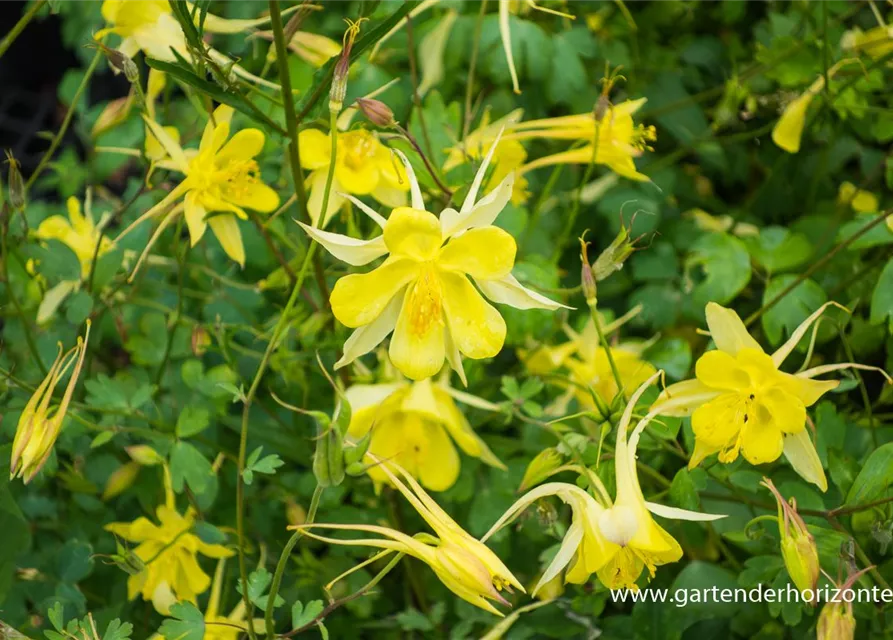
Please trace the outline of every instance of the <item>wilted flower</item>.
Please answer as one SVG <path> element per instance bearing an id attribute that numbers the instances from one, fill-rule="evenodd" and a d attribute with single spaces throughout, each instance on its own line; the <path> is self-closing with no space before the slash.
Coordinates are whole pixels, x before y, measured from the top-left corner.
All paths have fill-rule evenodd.
<path id="1" fill-rule="evenodd" d="M 656 139 L 656 129 L 652 126 L 636 125 L 632 117 L 646 101 L 645 97 L 606 107 L 602 117 L 596 112 L 522 122 L 509 126 L 506 138 L 510 140 L 547 139 L 560 139 L 585 143 L 581 147 L 539 158 L 523 166 L 519 172 L 524 173 L 537 168 L 559 164 L 603 164 L 619 175 L 638 181 L 648 181 L 648 177 L 637 171 L 634 160 L 651 148 L 649 144 Z"/>
<path id="2" fill-rule="evenodd" d="M 467 602 L 497 615 L 504 615 L 491 604 L 490 600 L 509 605 L 499 591 L 515 588 L 524 592 L 522 585 L 489 548 L 463 530 L 425 491 L 411 475 L 398 466 L 378 459 L 380 467 L 393 486 L 398 489 L 437 535 L 422 534 L 412 537 L 393 529 L 376 525 L 354 524 L 308 524 L 290 528 L 303 531 L 305 535 L 328 543 L 349 546 L 364 546 L 399 552 L 415 557 L 430 566 L 444 585 Z M 311 529 L 331 529 L 343 531 L 357 531 L 378 534 L 383 538 L 339 539 L 318 535 Z"/>
<path id="3" fill-rule="evenodd" d="M 21 172 L 20 164 L 13 155 L 11 151 L 5 150 L 6 162 L 8 166 L 7 187 L 9 202 L 13 209 L 20 211 L 24 209 L 27 197 L 27 192 Z"/>
<path id="4" fill-rule="evenodd" d="M 141 595 L 144 600 L 151 601 L 158 613 L 167 614 L 171 605 L 180 600 L 196 604 L 197 596 L 207 590 L 211 583 L 209 576 L 203 571 L 197 560 L 197 553 L 217 559 L 232 556 L 234 552 L 221 545 L 205 543 L 193 532 L 195 513 L 191 507 L 182 515 L 176 510 L 174 494 L 170 486 L 169 472 L 165 468 L 166 502 L 156 508 L 157 525 L 143 516 L 130 523 L 118 522 L 105 525 L 106 530 L 129 541 L 139 543 L 134 552 L 145 565 L 145 570 L 127 577 L 128 598 L 132 600 Z"/>
<path id="5" fill-rule="evenodd" d="M 783 373 L 779 368 L 819 317 L 832 303 L 824 304 L 795 329 L 788 340 L 770 356 L 764 352 L 734 311 L 710 302 L 706 307 L 707 324 L 717 349 L 705 353 L 696 363 L 696 378 L 673 384 L 661 393 L 652 410 L 671 416 L 691 415 L 696 442 L 688 467 L 692 469 L 708 456 L 718 452 L 720 463 L 734 462 L 740 452 L 752 465 L 772 462 L 784 454 L 797 472 L 805 479 L 826 490 L 827 481 L 815 448 L 806 429 L 806 408 L 817 402 L 822 395 L 838 386 L 838 380 L 813 380 L 816 376 L 843 369 L 852 368 L 880 371 L 890 381 L 889 376 L 880 369 L 854 363 L 823 365 L 794 374 Z"/>
<path id="6" fill-rule="evenodd" d="M 534 594 L 567 567 L 565 581 L 577 584 L 585 583 L 592 573 L 597 573 L 599 580 L 610 589 L 638 589 L 636 582 L 645 568 L 653 578 L 657 566 L 678 561 L 682 555 L 682 549 L 674 538 L 655 522 L 651 514 L 676 520 L 712 521 L 726 516 L 699 513 L 644 501 L 636 470 L 636 450 L 641 433 L 656 415 L 653 411 L 639 421 L 627 442 L 627 433 L 634 409 L 640 397 L 660 374 L 656 372 L 633 393 L 618 425 L 615 451 L 616 499 L 612 501 L 596 475 L 591 475 L 597 490 L 596 498 L 576 485 L 558 482 L 545 484 L 527 493 L 505 512 L 481 540 L 485 541 L 532 503 L 544 497 L 555 495 L 572 508 L 572 521 L 555 556 L 541 577 Z"/>
<path id="7" fill-rule="evenodd" d="M 511 195 L 512 178 L 511 174 L 495 190 L 476 203 L 477 194 L 490 160 L 489 153 L 477 174 L 460 211 L 448 208 L 438 218 L 426 210 L 420 188 L 409 162 L 402 155 L 411 187 L 412 207 L 397 207 L 386 220 L 356 199 L 349 199 L 382 227 L 383 235 L 364 241 L 302 225 L 306 232 L 336 257 L 358 267 L 388 254 L 386 261 L 369 273 L 347 275 L 337 282 L 329 299 L 335 316 L 342 324 L 357 329 L 345 344 L 343 356 L 335 365 L 341 368 L 376 347 L 393 330 L 389 351 L 391 362 L 406 376 L 417 381 L 438 373 L 446 359 L 465 383 L 461 355 L 475 359 L 494 357 L 503 346 L 506 329 L 504 320 L 469 281 L 470 276 L 488 299 L 519 308 L 557 309 L 561 305 L 523 287 L 511 274 L 516 252 L 515 240 L 505 231 L 492 225 Z"/>
<path id="8" fill-rule="evenodd" d="M 454 485 L 460 470 L 460 459 L 453 442 L 468 455 L 475 457 L 496 468 L 505 469 L 505 465 L 492 453 L 487 445 L 473 430 L 454 400 L 466 401 L 495 412 L 499 408 L 482 399 L 452 390 L 446 380 L 436 383 L 426 379 L 415 383 L 398 382 L 368 385 L 355 385 L 347 389 L 346 396 L 354 412 L 347 433 L 351 439 L 358 441 L 371 431 L 371 440 L 366 459 L 368 473 L 378 486 L 388 481 L 388 476 L 379 465 L 374 464 L 373 459 L 393 460 L 429 490 L 442 492 Z"/>
<path id="9" fill-rule="evenodd" d="M 57 240 L 70 248 L 75 254 L 80 262 L 82 277 L 86 277 L 89 273 L 94 256 L 99 257 L 111 249 L 113 245 L 112 241 L 101 234 L 101 226 L 94 223 L 89 204 L 90 200 L 88 195 L 86 211 L 82 211 L 81 204 L 77 198 L 72 196 L 66 202 L 68 218 L 60 215 L 50 216 L 41 222 L 36 232 L 36 236 L 42 240 Z"/>
<path id="10" fill-rule="evenodd" d="M 358 108 L 369 121 L 376 126 L 384 128 L 390 127 L 395 123 L 393 111 L 384 103 L 376 99 L 364 98 L 357 98 L 356 103 Z"/>
<path id="11" fill-rule="evenodd" d="M 361 24 L 367 18 L 360 18 L 356 22 L 346 19 L 348 27 L 344 34 L 340 56 L 334 67 L 329 96 L 329 111 L 337 115 L 341 111 L 346 94 L 351 50 L 356 38 L 359 33 Z"/>
<path id="12" fill-rule="evenodd" d="M 770 479 L 764 477 L 761 484 L 770 490 L 777 502 L 778 508 L 778 525 L 781 538 L 781 553 L 790 578 L 801 592 L 815 590 L 820 573 L 820 564 L 815 539 L 809 531 L 805 522 L 796 510 L 796 503 L 794 499 L 789 503 L 783 498 Z"/>
<path id="13" fill-rule="evenodd" d="M 10 466 L 10 480 L 20 476 L 27 485 L 43 466 L 51 455 L 53 447 L 60 432 L 83 364 L 91 325 L 88 319 L 84 339 L 78 338 L 76 346 L 63 355 L 62 344 L 59 344 L 59 352 L 47 375 L 37 388 L 26 405 L 19 419 L 13 444 Z M 56 386 L 73 364 L 74 368 L 60 403 L 56 408 L 50 406 Z"/>
<path id="14" fill-rule="evenodd" d="M 406 204 L 406 194 L 410 187 L 403 167 L 392 155 L 390 150 L 382 144 L 374 133 L 364 129 L 357 129 L 337 133 L 335 167 L 326 212 L 322 217 L 322 208 L 331 157 L 331 135 L 316 129 L 304 129 L 298 135 L 301 163 L 302 167 L 310 171 L 306 179 L 309 195 L 307 203 L 308 211 L 315 226 L 324 227 L 345 202 L 347 193 L 358 196 L 369 195 L 385 206 L 400 207 Z"/>
<path id="15" fill-rule="evenodd" d="M 204 131 L 198 151 L 185 151 L 169 133 L 151 119 L 145 118 L 147 126 L 167 153 L 167 159 L 158 161 L 155 165 L 185 174 L 185 178 L 158 203 L 140 217 L 119 235 L 120 239 L 145 220 L 165 210 L 184 198 L 184 202 L 175 206 L 164 218 L 143 252 L 144 257 L 160 234 L 178 214 L 185 211 L 185 218 L 193 247 L 201 239 L 209 225 L 228 256 L 244 267 L 245 252 L 236 218 L 247 219 L 246 207 L 267 214 L 279 206 L 279 195 L 261 180 L 259 167 L 255 159 L 264 146 L 265 136 L 259 129 L 249 128 L 238 131 L 230 139 L 230 124 L 234 111 L 230 106 L 222 105 L 216 108 Z"/>

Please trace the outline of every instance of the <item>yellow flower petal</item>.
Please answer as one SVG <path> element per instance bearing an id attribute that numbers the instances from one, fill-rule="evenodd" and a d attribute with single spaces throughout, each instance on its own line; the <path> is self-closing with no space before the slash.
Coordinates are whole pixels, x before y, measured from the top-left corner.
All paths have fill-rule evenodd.
<path id="1" fill-rule="evenodd" d="M 207 223 L 206 219 L 207 212 L 198 200 L 196 192 L 190 191 L 185 195 L 185 218 L 190 236 L 191 246 L 194 247 L 203 236 L 207 227 Z"/>
<path id="2" fill-rule="evenodd" d="M 330 297 L 330 301 L 334 315 L 344 325 L 354 328 L 368 324 L 378 317 L 398 291 L 418 275 L 418 266 L 416 262 L 390 257 L 381 266 L 366 274 L 352 274 L 337 280 Z"/>
<path id="3" fill-rule="evenodd" d="M 441 251 L 437 264 L 442 268 L 468 274 L 474 278 L 488 280 L 499 279 L 508 275 L 513 267 L 517 248 L 514 238 L 505 231 L 494 226 L 469 230 L 457 237 L 451 239 Z"/>
<path id="4" fill-rule="evenodd" d="M 750 464 L 761 464 L 775 461 L 781 456 L 784 446 L 784 441 L 782 433 L 772 421 L 766 422 L 759 419 L 752 419 L 745 425 L 741 435 L 741 453 Z"/>
<path id="5" fill-rule="evenodd" d="M 708 328 L 717 348 L 731 355 L 736 355 L 740 349 L 749 348 L 762 351 L 760 345 L 749 333 L 737 313 L 732 310 L 712 302 L 707 304 L 705 311 Z"/>
<path id="6" fill-rule="evenodd" d="M 215 160 L 219 163 L 223 163 L 235 160 L 248 160 L 252 159 L 262 151 L 265 141 L 264 133 L 260 129 L 250 128 L 240 130 L 228 140 L 217 155 Z"/>
<path id="7" fill-rule="evenodd" d="M 407 257 L 419 261 L 432 260 L 437 254 L 442 242 L 440 224 L 436 216 L 426 211 L 405 207 L 401 207 L 394 210 L 388 219 L 383 232 L 385 242 L 388 249 L 393 256 Z"/>
<path id="8" fill-rule="evenodd" d="M 418 278 L 408 289 L 389 347 L 389 355 L 394 366 L 410 379 L 419 380 L 435 375 L 442 368 L 445 357 L 445 342 L 442 305 L 437 274 L 427 272 Z"/>
<path id="9" fill-rule="evenodd" d="M 345 199 L 339 192 L 343 189 L 337 179 L 333 177 L 328 199 L 325 216 L 320 221 L 328 173 L 322 169 L 311 173 L 307 180 L 309 195 L 307 203 L 308 212 L 314 224 L 321 228 L 325 227 L 334 214 L 340 209 Z"/>
<path id="10" fill-rule="evenodd" d="M 250 179 L 232 182 L 228 184 L 223 192 L 223 196 L 231 203 L 241 207 L 246 207 L 262 213 L 269 213 L 278 208 L 280 201 L 278 194 L 269 186 L 261 182 Z"/>
<path id="11" fill-rule="evenodd" d="M 806 416 L 806 409 L 804 403 L 797 397 L 778 387 L 772 387 L 760 393 L 759 400 L 760 404 L 767 409 L 771 415 L 774 426 L 784 433 L 797 433 L 805 428 Z"/>
<path id="12" fill-rule="evenodd" d="M 300 159 L 302 167 L 312 171 L 328 167 L 331 157 L 331 143 L 330 136 L 317 129 L 307 129 L 300 132 L 298 136 Z"/>
<path id="13" fill-rule="evenodd" d="M 785 436 L 784 441 L 784 455 L 797 473 L 806 480 L 817 485 L 823 492 L 827 491 L 828 483 L 820 460 L 807 429 L 803 429 L 798 433 Z"/>
<path id="14" fill-rule="evenodd" d="M 739 413 L 740 401 L 737 394 L 731 393 L 722 395 L 706 403 L 693 412 L 691 423 L 696 439 L 716 448 L 720 448 L 736 438 L 742 426 L 743 416 Z"/>
<path id="15" fill-rule="evenodd" d="M 462 355 L 475 359 L 490 358 L 498 354 L 504 343 L 506 332 L 506 325 L 499 312 L 482 297 L 465 276 L 444 272 L 440 275 L 442 286 L 444 307 L 452 338 Z"/>
<path id="16" fill-rule="evenodd" d="M 377 167 L 374 162 L 364 162 L 357 165 L 353 165 L 345 162 L 339 157 L 336 162 L 335 175 L 340 183 L 349 192 L 358 195 L 367 195 L 375 191 L 380 181 L 380 175 Z"/>
<path id="17" fill-rule="evenodd" d="M 696 377 L 701 384 L 712 389 L 727 390 L 737 390 L 749 387 L 753 383 L 748 373 L 733 356 L 723 350 L 713 350 L 705 353 L 698 360 L 696 364 Z"/>
<path id="18" fill-rule="evenodd" d="M 208 223 L 221 245 L 227 255 L 241 266 L 244 267 L 245 259 L 244 247 L 241 234 L 237 220 L 233 215 L 225 214 L 209 217 Z"/>
<path id="19" fill-rule="evenodd" d="M 772 140 L 779 147 L 789 153 L 797 153 L 800 149 L 802 135 L 805 125 L 807 110 L 814 96 L 811 90 L 807 91 L 787 105 L 772 132 Z"/>

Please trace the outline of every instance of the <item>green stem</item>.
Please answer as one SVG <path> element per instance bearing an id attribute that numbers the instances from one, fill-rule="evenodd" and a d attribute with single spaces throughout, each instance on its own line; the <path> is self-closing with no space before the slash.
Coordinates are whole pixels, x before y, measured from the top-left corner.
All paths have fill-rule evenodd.
<path id="1" fill-rule="evenodd" d="M 0 43 L 0 56 L 1 58 L 46 2 L 48 0 L 37 0 L 24 14 L 11 30 L 7 34 Z"/>
<path id="2" fill-rule="evenodd" d="M 170 331 L 162 360 L 156 374 L 155 385 L 160 389 L 164 374 L 172 352 L 174 340 L 179 322 L 183 312 L 185 272 L 185 263 L 189 248 L 189 244 L 178 257 L 178 278 L 177 305 L 173 320 L 170 325 Z M 183 222 L 185 217 L 180 217 L 178 221 L 175 237 L 177 239 L 174 251 L 179 253 L 181 241 L 180 240 Z"/>
<path id="3" fill-rule="evenodd" d="M 82 80 L 72 100 L 71 104 L 61 125 L 59 130 L 54 137 L 49 148 L 46 152 L 35 170 L 28 179 L 25 185 L 25 192 L 29 191 L 31 187 L 50 161 L 66 133 L 75 113 L 78 104 L 102 56 L 102 51 L 98 49 L 86 71 Z"/>
<path id="4" fill-rule="evenodd" d="M 287 129 L 289 140 L 288 151 L 291 171 L 299 206 L 299 211 L 304 219 L 309 220 L 309 214 L 306 208 L 307 201 L 300 161 L 300 155 L 298 145 L 298 129 L 299 119 L 296 115 L 290 77 L 287 64 L 288 54 L 285 39 L 281 14 L 278 0 L 269 0 L 271 29 L 272 29 L 277 56 Z"/>
<path id="5" fill-rule="evenodd" d="M 273 640 L 275 633 L 273 622 L 273 613 L 275 600 L 277 596 L 288 559 L 295 546 L 304 533 L 302 530 L 296 530 L 287 543 L 280 556 L 271 585 L 265 615 L 265 627 L 268 640 Z M 323 488 L 317 485 L 312 496 L 310 505 L 306 520 L 307 525 L 314 522 Z"/>
<path id="6" fill-rule="evenodd" d="M 605 351 L 607 359 L 618 389 L 618 394 L 625 399 L 625 392 L 622 380 L 607 339 L 604 333 L 599 319 L 595 301 L 587 302 L 590 310 L 590 314 L 599 338 L 599 341 Z"/>

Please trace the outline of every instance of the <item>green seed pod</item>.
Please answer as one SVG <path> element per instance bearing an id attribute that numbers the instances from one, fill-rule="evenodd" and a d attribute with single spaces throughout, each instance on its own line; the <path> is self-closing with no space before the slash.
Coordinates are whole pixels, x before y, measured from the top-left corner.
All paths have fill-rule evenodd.
<path id="1" fill-rule="evenodd" d="M 312 465 L 314 474 L 320 487 L 337 486 L 344 480 L 344 467 L 342 438 L 339 432 L 331 423 L 328 417 L 323 414 L 318 414 L 322 417 L 313 416 L 317 418 L 317 443 Z M 320 412 L 310 412 L 316 415 Z"/>
<path id="2" fill-rule="evenodd" d="M 352 447 L 344 449 L 344 458 L 345 464 L 349 466 L 355 463 L 360 463 L 368 451 L 371 441 L 371 429 Z"/>

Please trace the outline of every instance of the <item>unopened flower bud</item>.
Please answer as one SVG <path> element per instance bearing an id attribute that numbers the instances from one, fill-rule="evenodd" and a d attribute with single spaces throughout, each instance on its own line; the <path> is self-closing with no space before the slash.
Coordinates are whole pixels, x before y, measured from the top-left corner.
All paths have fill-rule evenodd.
<path id="1" fill-rule="evenodd" d="M 139 463 L 132 461 L 121 466 L 109 476 L 104 490 L 102 496 L 103 501 L 113 498 L 121 494 L 134 483 L 141 467 Z"/>
<path id="2" fill-rule="evenodd" d="M 26 202 L 26 193 L 25 184 L 20 169 L 20 164 L 14 157 L 11 151 L 7 150 L 6 153 L 8 168 L 8 178 L 7 180 L 8 196 L 10 204 L 15 210 L 20 211 L 24 209 Z"/>
<path id="3" fill-rule="evenodd" d="M 772 492 L 778 504 L 778 523 L 781 540 L 781 553 L 790 578 L 801 592 L 807 590 L 815 590 L 820 572 L 820 566 L 817 547 L 815 540 L 808 530 L 806 524 L 796 510 L 796 502 L 787 503 L 775 487 L 771 480 L 764 478 L 762 484 Z"/>
<path id="4" fill-rule="evenodd" d="M 563 455 L 555 449 L 550 447 L 540 452 L 529 464 L 523 476 L 519 491 L 524 491 L 548 478 L 563 462 Z"/>
<path id="5" fill-rule="evenodd" d="M 286 498 L 286 518 L 290 526 L 298 526 L 305 523 L 307 515 L 305 509 L 291 498 Z"/>
<path id="6" fill-rule="evenodd" d="M 828 602 L 821 610 L 817 623 L 816 634 L 817 640 L 853 640 L 856 625 L 852 610 L 852 605 L 845 602 Z"/>
<path id="7" fill-rule="evenodd" d="M 119 50 L 107 46 L 98 42 L 96 44 L 100 49 L 116 72 L 123 72 L 127 80 L 131 83 L 138 82 L 140 77 L 139 70 L 135 62 L 128 56 Z"/>
<path id="8" fill-rule="evenodd" d="M 143 466 L 153 466 L 162 463 L 164 460 L 160 454 L 149 445 L 136 445 L 124 448 L 133 461 Z"/>
<path id="9" fill-rule="evenodd" d="M 582 264 L 581 271 L 581 284 L 585 299 L 588 306 L 596 306 L 597 294 L 596 279 L 594 276 L 592 267 L 589 263 L 587 251 L 587 244 L 583 238 L 581 238 L 581 260 Z"/>
<path id="10" fill-rule="evenodd" d="M 356 102 L 358 107 L 365 117 L 374 125 L 383 128 L 391 127 L 395 123 L 393 111 L 384 103 L 376 99 L 360 98 Z"/>
<path id="11" fill-rule="evenodd" d="M 350 64 L 350 53 L 355 40 L 360 30 L 360 25 L 364 18 L 354 22 L 347 19 L 348 27 L 344 34 L 341 54 L 335 65 L 329 96 L 329 111 L 336 114 L 341 111 L 346 96 L 348 76 Z"/>
<path id="12" fill-rule="evenodd" d="M 207 350 L 211 343 L 211 339 L 206 329 L 200 325 L 196 325 L 193 329 L 191 337 L 191 350 L 196 357 L 202 356 Z"/>

